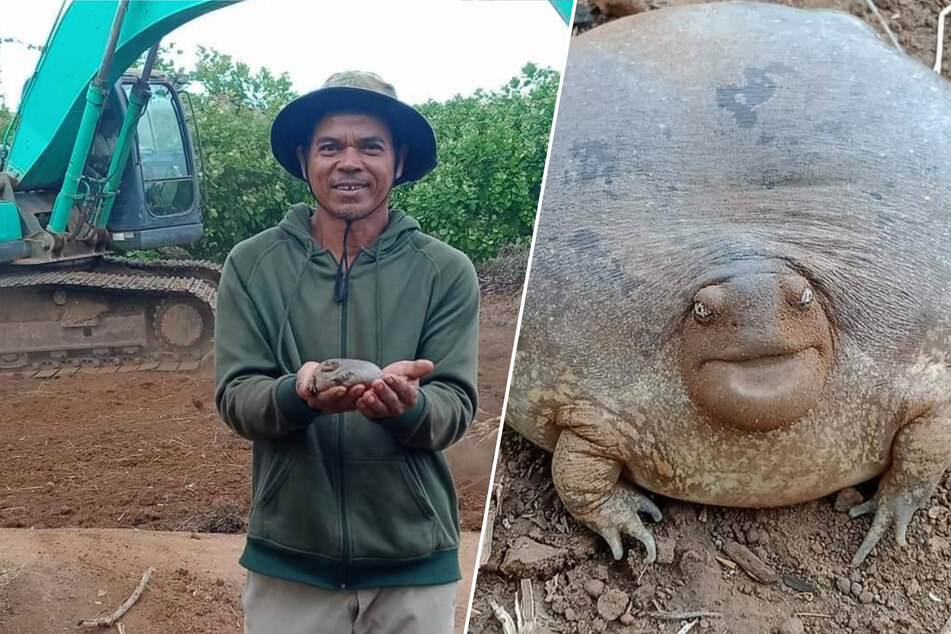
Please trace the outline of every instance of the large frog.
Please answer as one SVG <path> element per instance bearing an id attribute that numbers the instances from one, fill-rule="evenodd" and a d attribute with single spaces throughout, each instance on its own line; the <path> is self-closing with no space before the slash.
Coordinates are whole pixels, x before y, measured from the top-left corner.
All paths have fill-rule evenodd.
<path id="1" fill-rule="evenodd" d="M 744 508 L 797 504 L 882 475 L 876 495 L 851 510 L 851 515 L 874 514 L 871 526 L 852 563 L 858 566 L 889 528 L 904 546 L 910 517 L 931 495 L 951 459 L 951 383 L 948 371 L 951 322 L 951 86 L 919 63 L 886 46 L 865 24 L 843 13 L 807 11 L 765 4 L 729 3 L 676 7 L 618 20 L 574 39 L 566 69 L 528 287 L 506 422 L 530 440 L 553 453 L 553 482 L 569 513 L 605 538 L 615 558 L 623 556 L 621 534 L 633 535 L 655 558 L 655 543 L 638 512 L 662 518 L 644 490 L 700 503 Z"/>

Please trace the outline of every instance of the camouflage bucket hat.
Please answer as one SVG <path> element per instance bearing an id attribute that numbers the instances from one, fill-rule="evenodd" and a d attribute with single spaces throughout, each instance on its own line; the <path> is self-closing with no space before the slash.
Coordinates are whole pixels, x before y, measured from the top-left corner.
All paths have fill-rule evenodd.
<path id="1" fill-rule="evenodd" d="M 408 147 L 402 175 L 394 181 L 394 185 L 417 180 L 433 169 L 437 161 L 436 141 L 434 131 L 426 119 L 417 110 L 397 99 L 394 87 L 373 73 L 358 71 L 348 71 L 332 75 L 321 88 L 297 98 L 289 103 L 279 112 L 272 125 L 270 137 L 272 152 L 279 163 L 292 175 L 301 180 L 306 180 L 302 173 L 296 150 L 310 138 L 317 121 L 326 114 L 339 111 L 365 112 L 379 117 L 387 123 L 397 143 Z"/>

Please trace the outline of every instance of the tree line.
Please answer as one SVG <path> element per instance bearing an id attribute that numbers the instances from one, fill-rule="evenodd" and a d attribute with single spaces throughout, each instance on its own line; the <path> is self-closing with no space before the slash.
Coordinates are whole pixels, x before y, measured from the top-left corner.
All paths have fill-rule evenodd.
<path id="1" fill-rule="evenodd" d="M 405 210 L 419 221 L 424 231 L 446 241 L 479 262 L 495 257 L 504 245 L 529 243 L 544 169 L 559 78 L 557 71 L 529 63 L 503 87 L 416 105 L 434 127 L 439 145 L 439 165 L 423 180 L 395 188 L 391 206 Z M 292 203 L 312 200 L 305 184 L 288 175 L 271 156 L 269 141 L 270 124 L 282 106 L 297 96 L 287 73 L 277 75 L 265 68 L 253 71 L 248 65 L 213 49 L 198 47 L 194 71 L 173 67 L 166 48 L 156 69 L 186 80 L 183 100 L 192 137 L 200 152 L 205 233 L 198 243 L 185 247 L 191 257 L 221 261 L 237 242 L 278 223 Z M 0 102 L 0 132 L 13 114 Z"/>

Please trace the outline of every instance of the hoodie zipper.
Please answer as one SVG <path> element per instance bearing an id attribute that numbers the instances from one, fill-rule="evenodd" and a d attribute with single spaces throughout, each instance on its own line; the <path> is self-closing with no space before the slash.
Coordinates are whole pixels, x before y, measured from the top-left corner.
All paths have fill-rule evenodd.
<path id="1" fill-rule="evenodd" d="M 342 556 L 341 560 L 340 583 L 341 589 L 347 589 L 349 581 L 349 570 L 350 548 L 349 529 L 347 517 L 346 496 L 344 482 L 344 453 L 343 449 L 345 425 L 345 413 L 340 413 L 337 420 L 338 424 L 338 437 L 337 452 L 339 475 L 338 481 L 340 503 Z M 341 304 L 341 358 L 347 358 L 347 330 L 349 297 L 345 296 Z"/>

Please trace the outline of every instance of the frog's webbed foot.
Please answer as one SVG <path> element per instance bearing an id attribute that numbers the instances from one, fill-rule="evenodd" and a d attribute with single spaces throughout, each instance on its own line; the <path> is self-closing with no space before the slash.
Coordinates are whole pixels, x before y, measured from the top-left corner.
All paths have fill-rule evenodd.
<path id="1" fill-rule="evenodd" d="M 656 523 L 662 520 L 662 513 L 652 501 L 634 487 L 622 481 L 618 481 L 613 491 L 600 507 L 588 512 L 575 515 L 578 520 L 603 537 L 608 544 L 615 560 L 620 560 L 624 553 L 620 535 L 624 534 L 632 536 L 642 543 L 646 551 L 645 563 L 653 563 L 656 559 L 656 546 L 652 534 L 643 524 L 638 513 L 648 513 Z"/>
<path id="2" fill-rule="evenodd" d="M 889 528 L 894 526 L 897 545 L 903 548 L 907 545 L 906 533 L 909 523 L 915 511 L 931 497 L 934 487 L 926 484 L 913 486 L 897 487 L 884 480 L 874 498 L 850 508 L 849 514 L 852 519 L 874 511 L 875 515 L 871 526 L 852 560 L 853 567 L 861 565 L 869 553 L 879 542 Z"/>
<path id="3" fill-rule="evenodd" d="M 644 526 L 638 513 L 647 513 L 656 521 L 662 520 L 662 514 L 655 504 L 633 486 L 620 479 L 623 464 L 618 458 L 611 456 L 609 450 L 582 437 L 570 429 L 563 429 L 556 444 L 552 465 L 553 479 L 559 496 L 572 516 L 606 540 L 615 560 L 622 559 L 624 552 L 621 540 L 621 534 L 633 536 L 645 546 L 648 564 L 656 560 L 656 547 L 652 535 Z"/>

